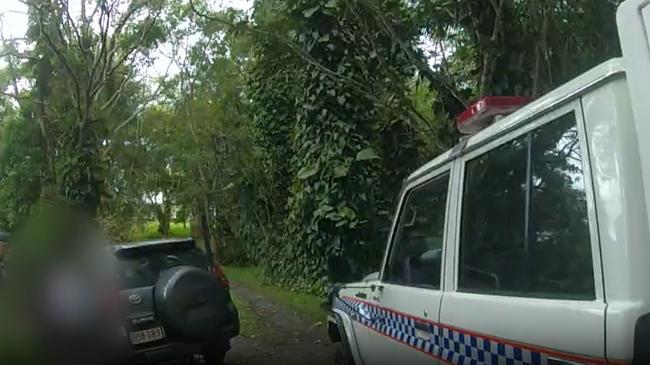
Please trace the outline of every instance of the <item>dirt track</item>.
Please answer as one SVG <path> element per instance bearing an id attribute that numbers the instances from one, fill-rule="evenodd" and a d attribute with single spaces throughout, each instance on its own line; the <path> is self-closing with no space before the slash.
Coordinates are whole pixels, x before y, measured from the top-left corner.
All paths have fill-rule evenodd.
<path id="1" fill-rule="evenodd" d="M 327 338 L 325 317 L 321 323 L 316 324 L 273 301 L 234 281 L 231 285 L 233 293 L 246 302 L 252 311 L 257 317 L 258 322 L 265 326 L 264 330 L 259 334 L 244 334 L 232 340 L 232 350 L 227 354 L 226 365 L 244 364 L 248 365 L 277 364 L 287 364 L 332 365 L 334 361 L 334 347 Z"/>

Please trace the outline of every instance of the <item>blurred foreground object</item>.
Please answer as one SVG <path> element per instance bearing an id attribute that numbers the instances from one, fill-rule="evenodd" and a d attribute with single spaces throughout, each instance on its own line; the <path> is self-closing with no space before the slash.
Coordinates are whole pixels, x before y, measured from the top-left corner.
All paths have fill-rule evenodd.
<path id="1" fill-rule="evenodd" d="M 115 364 L 120 362 L 128 346 L 120 318 L 121 310 L 114 276 L 105 249 L 107 242 L 102 238 L 90 218 L 61 208 L 46 208 L 31 219 L 12 239 L 12 250 L 10 262 L 6 262 L 4 285 L 0 289 L 0 364 Z M 6 247 L 0 249 L 0 262 L 5 261 Z"/>
<path id="2" fill-rule="evenodd" d="M 9 252 L 10 247 L 9 244 L 9 239 L 10 235 L 8 233 L 0 231 L 0 287 L 2 286 L 6 278 L 6 266 L 5 259 Z"/>

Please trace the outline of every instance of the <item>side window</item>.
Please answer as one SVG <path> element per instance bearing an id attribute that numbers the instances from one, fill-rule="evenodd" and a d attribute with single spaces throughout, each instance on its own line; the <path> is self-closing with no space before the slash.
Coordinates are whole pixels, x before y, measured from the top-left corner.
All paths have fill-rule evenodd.
<path id="1" fill-rule="evenodd" d="M 492 291 L 514 291 L 524 287 L 520 273 L 523 269 L 521 259 L 525 244 L 525 221 L 526 181 L 526 162 L 527 150 L 525 137 L 512 141 L 468 162 L 466 166 L 460 244 L 460 266 L 459 289 L 465 291 L 487 290 Z"/>
<path id="2" fill-rule="evenodd" d="M 440 279 L 446 210 L 447 196 L 449 185 L 449 175 L 447 174 L 414 189 L 408 193 L 401 212 L 386 271 L 385 281 L 393 283 L 411 286 L 422 286 L 436 289 L 440 287 Z"/>
<path id="3" fill-rule="evenodd" d="M 595 299 L 593 270 L 582 162 L 575 116 L 571 112 L 519 138 L 470 161 L 466 165 L 460 245 L 459 291 L 482 292 L 504 295 L 566 299 Z"/>

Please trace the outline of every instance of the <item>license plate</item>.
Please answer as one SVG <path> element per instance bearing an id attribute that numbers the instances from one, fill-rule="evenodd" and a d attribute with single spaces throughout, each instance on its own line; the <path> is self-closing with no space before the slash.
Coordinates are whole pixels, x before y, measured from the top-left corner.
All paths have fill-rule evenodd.
<path id="1" fill-rule="evenodd" d="M 164 331 L 162 327 L 154 327 L 156 328 L 145 329 L 147 330 L 135 331 L 130 333 L 130 340 L 133 345 L 136 345 L 156 341 L 162 340 L 165 336 Z"/>

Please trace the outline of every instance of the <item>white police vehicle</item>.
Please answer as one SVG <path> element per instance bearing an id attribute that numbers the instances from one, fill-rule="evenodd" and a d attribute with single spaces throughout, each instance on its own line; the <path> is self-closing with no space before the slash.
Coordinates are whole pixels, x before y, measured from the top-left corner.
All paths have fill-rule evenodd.
<path id="1" fill-rule="evenodd" d="M 340 343 L 336 361 L 343 364 L 372 365 L 383 364 L 517 364 L 550 365 L 650 364 L 650 140 L 650 70 L 650 0 L 629 0 L 620 5 L 618 20 L 623 58 L 610 60 L 472 135 L 461 144 L 422 167 L 407 179 L 401 195 L 381 271 L 360 282 L 345 285 L 336 290 L 329 322 L 330 337 Z M 474 105 L 457 120 L 462 131 L 474 132 L 496 115 L 511 112 L 526 100 L 519 98 L 487 98 Z"/>

